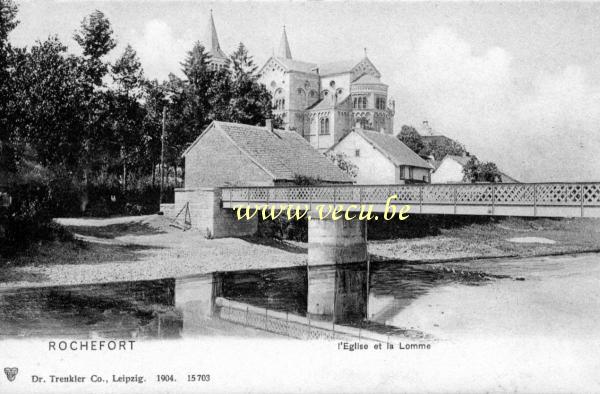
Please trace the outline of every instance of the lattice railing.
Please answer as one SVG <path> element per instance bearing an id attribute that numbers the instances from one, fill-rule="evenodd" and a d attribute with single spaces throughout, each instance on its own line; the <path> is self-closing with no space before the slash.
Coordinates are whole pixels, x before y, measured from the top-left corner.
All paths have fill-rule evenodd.
<path id="1" fill-rule="evenodd" d="M 486 184 L 437 184 L 415 185 L 363 185 L 287 187 L 239 187 L 223 188 L 222 200 L 227 202 L 294 203 L 343 203 L 384 204 L 390 196 L 397 195 L 396 203 L 458 205 L 492 205 L 555 206 L 600 206 L 600 183 L 580 183 L 500 184 L 484 183 Z"/>

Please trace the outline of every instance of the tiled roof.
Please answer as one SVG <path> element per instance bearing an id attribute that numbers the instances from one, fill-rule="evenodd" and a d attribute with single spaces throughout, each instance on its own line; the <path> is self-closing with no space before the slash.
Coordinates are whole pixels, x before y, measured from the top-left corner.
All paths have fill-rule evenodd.
<path id="1" fill-rule="evenodd" d="M 290 71 L 298 71 L 308 73 L 315 73 L 315 68 L 318 66 L 314 63 L 305 62 L 291 59 L 279 57 L 274 58 L 281 63 Z"/>
<path id="2" fill-rule="evenodd" d="M 213 125 L 231 138 L 236 146 L 244 152 L 254 161 L 271 175 L 274 180 L 294 180 L 296 176 L 309 177 L 327 182 L 351 183 L 352 179 L 338 168 L 334 163 L 316 150 L 301 136 L 294 131 L 275 130 L 271 131 L 265 127 L 252 126 L 243 124 L 214 121 Z M 189 149 L 193 148 L 193 144 Z"/>
<path id="3" fill-rule="evenodd" d="M 360 61 L 355 59 L 353 60 L 347 60 L 335 62 L 327 63 L 319 65 L 319 74 L 323 76 L 350 72 Z"/>
<path id="4" fill-rule="evenodd" d="M 460 164 L 460 165 L 464 167 L 468 162 L 471 158 L 470 156 L 447 155 L 446 155 L 442 161 L 448 158 L 453 160 Z M 499 170 L 498 171 L 502 177 L 501 181 L 505 183 L 520 183 L 519 181 L 512 177 Z"/>
<path id="5" fill-rule="evenodd" d="M 348 105 L 350 96 L 347 96 L 346 98 L 338 102 L 334 105 L 329 97 L 322 99 L 311 106 L 306 109 L 308 110 L 315 111 L 333 109 L 342 108 Z"/>
<path id="6" fill-rule="evenodd" d="M 353 84 L 383 84 L 379 79 L 369 74 L 365 74 L 353 82 Z"/>
<path id="7" fill-rule="evenodd" d="M 471 157 L 467 156 L 450 155 L 446 155 L 443 160 L 447 159 L 445 158 L 451 159 L 455 161 L 463 166 L 465 166 Z"/>
<path id="8" fill-rule="evenodd" d="M 356 129 L 355 131 L 373 145 L 377 149 L 383 153 L 396 165 L 405 165 L 430 169 L 431 167 L 429 163 L 428 163 L 397 138 L 392 135 L 371 131 Z"/>

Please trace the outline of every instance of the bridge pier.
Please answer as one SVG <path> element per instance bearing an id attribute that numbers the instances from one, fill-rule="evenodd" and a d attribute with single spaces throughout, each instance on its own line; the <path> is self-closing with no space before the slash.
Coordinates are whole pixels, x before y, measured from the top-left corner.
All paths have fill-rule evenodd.
<path id="1" fill-rule="evenodd" d="M 310 319 L 329 321 L 336 323 L 341 323 L 349 321 L 363 320 L 366 316 L 367 310 L 367 283 L 369 274 L 366 263 L 330 266 L 316 266 L 308 268 L 307 314 Z"/>
<path id="2" fill-rule="evenodd" d="M 197 275 L 178 279 L 176 279 L 175 285 L 175 307 L 183 315 L 183 333 L 193 332 L 195 328 L 202 324 L 203 321 L 211 318 L 215 310 L 215 302 L 216 298 L 222 295 L 222 280 L 221 276 L 215 273 Z"/>
<path id="3" fill-rule="evenodd" d="M 359 263 L 366 262 L 368 258 L 367 249 L 367 226 L 366 221 L 352 220 L 309 220 L 308 225 L 308 266 L 323 265 L 331 265 L 351 263 Z"/>

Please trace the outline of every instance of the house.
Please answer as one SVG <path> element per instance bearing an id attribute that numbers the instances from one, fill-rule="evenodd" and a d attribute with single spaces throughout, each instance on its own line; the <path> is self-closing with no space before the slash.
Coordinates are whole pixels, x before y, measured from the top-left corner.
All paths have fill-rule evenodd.
<path id="1" fill-rule="evenodd" d="M 358 127 L 344 137 L 328 151 L 345 154 L 347 160 L 358 166 L 358 173 L 355 180 L 359 184 L 393 184 L 426 183 L 430 182 L 430 176 L 431 166 L 402 142 L 392 135 L 362 129 Z"/>
<path id="2" fill-rule="evenodd" d="M 190 227 L 204 232 L 207 237 L 221 237 L 251 235 L 257 231 L 257 218 L 246 220 L 239 220 L 233 211 L 221 209 L 222 187 L 231 186 L 271 186 L 294 185 L 302 178 L 315 180 L 323 184 L 350 184 L 353 180 L 329 159 L 316 150 L 297 132 L 273 129 L 269 120 L 266 127 L 253 126 L 242 124 L 213 121 L 184 153 L 185 163 L 184 188 L 175 190 L 175 202 L 171 204 L 161 204 L 161 211 L 184 227 Z"/>
<path id="3" fill-rule="evenodd" d="M 293 184 L 298 177 L 310 178 L 326 184 L 339 183 L 352 183 L 352 179 L 342 171 L 330 160 L 316 150 L 297 132 L 273 129 L 267 120 L 268 127 L 261 127 L 242 124 L 214 121 L 205 130 L 187 149 L 183 154 L 185 161 L 185 173 L 184 180 L 185 188 L 236 186 L 269 186 Z"/>
<path id="4" fill-rule="evenodd" d="M 464 175 L 463 170 L 470 158 L 469 156 L 447 155 L 439 164 L 431 176 L 431 183 L 460 183 L 464 182 Z M 500 171 L 501 177 L 501 182 L 506 183 L 518 183 L 519 181 Z"/>

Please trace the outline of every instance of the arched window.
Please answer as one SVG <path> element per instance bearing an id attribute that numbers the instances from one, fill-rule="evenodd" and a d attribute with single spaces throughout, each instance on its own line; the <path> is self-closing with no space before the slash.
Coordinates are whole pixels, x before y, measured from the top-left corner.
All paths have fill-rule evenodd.
<path id="1" fill-rule="evenodd" d="M 313 98 L 316 96 L 316 91 L 314 90 L 310 90 L 309 95 L 312 99 Z"/>
<path id="2" fill-rule="evenodd" d="M 329 91 L 327 90 L 323 90 L 322 92 L 322 96 L 325 97 L 328 95 Z"/>
<path id="3" fill-rule="evenodd" d="M 320 130 L 319 130 L 321 135 L 328 135 L 329 133 L 329 118 L 328 118 L 325 117 L 320 119 Z"/>

